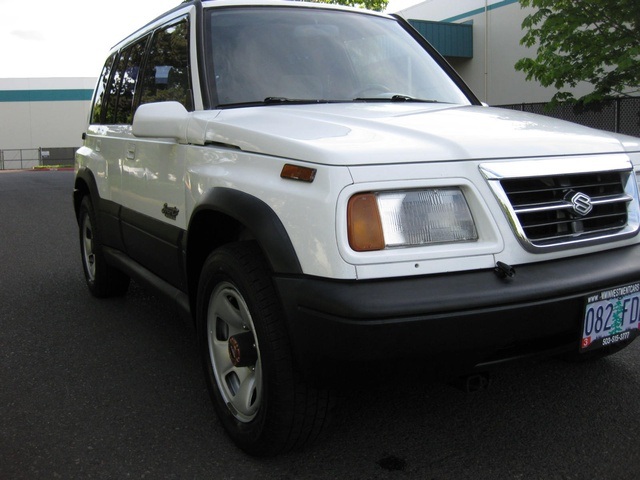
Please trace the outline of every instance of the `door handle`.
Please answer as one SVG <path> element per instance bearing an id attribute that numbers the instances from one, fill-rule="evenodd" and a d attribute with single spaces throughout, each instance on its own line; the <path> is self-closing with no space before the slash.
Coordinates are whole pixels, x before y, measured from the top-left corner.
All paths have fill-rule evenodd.
<path id="1" fill-rule="evenodd" d="M 134 144 L 131 144 L 127 146 L 127 150 L 126 157 L 128 160 L 134 160 L 135 158 L 135 154 L 136 148 Z"/>

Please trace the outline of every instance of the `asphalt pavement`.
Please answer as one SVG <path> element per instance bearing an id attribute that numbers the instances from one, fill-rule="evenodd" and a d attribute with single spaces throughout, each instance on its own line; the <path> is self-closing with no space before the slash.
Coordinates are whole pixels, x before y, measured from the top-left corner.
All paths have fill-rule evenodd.
<path id="1" fill-rule="evenodd" d="M 0 172 L 0 479 L 355 479 L 635 479 L 640 477 L 640 340 L 616 355 L 598 362 L 575 364 L 554 360 L 509 367 L 498 372 L 489 390 L 468 394 L 445 385 L 418 378 L 388 380 L 377 386 L 360 387 L 343 392 L 332 430 L 320 443 L 307 450 L 265 460 L 250 458 L 235 448 L 225 435 L 210 405 L 197 355 L 193 328 L 177 316 L 166 302 L 134 282 L 125 298 L 105 300 L 92 299 L 84 284 L 71 198 L 73 173 L 62 171 L 38 172 Z"/>

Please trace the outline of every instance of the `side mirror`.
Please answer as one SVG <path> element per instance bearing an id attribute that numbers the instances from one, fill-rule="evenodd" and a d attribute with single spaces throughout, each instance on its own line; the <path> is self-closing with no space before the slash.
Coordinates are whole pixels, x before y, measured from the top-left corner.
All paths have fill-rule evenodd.
<path id="1" fill-rule="evenodd" d="M 183 105 L 174 101 L 141 104 L 135 112 L 132 127 L 133 134 L 137 137 L 166 138 L 171 138 L 182 144 L 189 143 L 187 137 L 188 127 L 191 116 Z"/>

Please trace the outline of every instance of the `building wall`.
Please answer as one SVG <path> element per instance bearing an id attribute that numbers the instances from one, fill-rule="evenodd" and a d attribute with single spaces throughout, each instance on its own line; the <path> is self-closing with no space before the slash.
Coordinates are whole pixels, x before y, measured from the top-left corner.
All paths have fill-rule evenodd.
<path id="1" fill-rule="evenodd" d="M 534 10 L 522 8 L 517 0 L 427 0 L 414 6 L 395 12 L 407 19 L 427 20 L 458 23 L 473 22 L 473 59 L 448 59 L 453 66 L 481 100 L 489 104 L 498 105 L 549 101 L 556 91 L 552 88 L 544 88 L 535 81 L 527 81 L 524 73 L 516 71 L 514 65 L 520 58 L 536 56 L 535 49 L 528 49 L 519 43 L 525 32 L 521 28 L 522 20 Z M 580 95 L 588 91 L 586 84 L 570 91 Z"/>
<path id="2" fill-rule="evenodd" d="M 43 78 L 19 79 L 0 79 L 0 150 L 71 147 L 79 147 L 82 143 L 81 136 L 85 129 L 91 103 L 91 95 L 96 82 L 96 78 Z"/>

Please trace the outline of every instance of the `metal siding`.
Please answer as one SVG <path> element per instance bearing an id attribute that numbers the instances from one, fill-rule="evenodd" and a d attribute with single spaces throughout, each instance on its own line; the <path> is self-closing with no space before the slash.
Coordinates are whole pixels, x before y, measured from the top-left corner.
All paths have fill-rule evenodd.
<path id="1" fill-rule="evenodd" d="M 446 57 L 473 58 L 472 25 L 418 20 L 409 20 L 409 23 L 441 54 Z"/>

